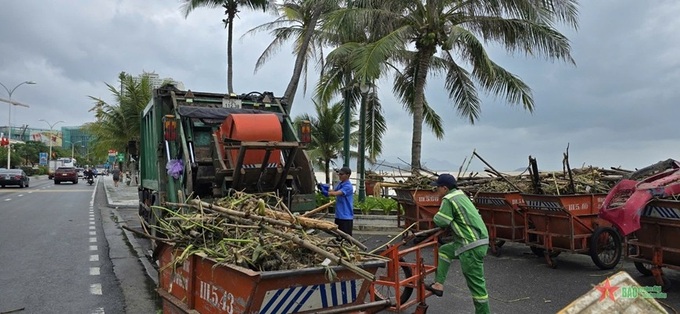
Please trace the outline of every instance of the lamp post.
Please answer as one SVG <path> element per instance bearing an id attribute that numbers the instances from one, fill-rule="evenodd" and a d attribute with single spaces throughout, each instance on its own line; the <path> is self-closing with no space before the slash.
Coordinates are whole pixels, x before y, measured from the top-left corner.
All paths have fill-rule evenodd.
<path id="1" fill-rule="evenodd" d="M 360 86 L 361 96 L 361 100 L 359 118 L 360 119 L 359 124 L 360 131 L 359 146 L 358 150 L 359 154 L 358 172 L 359 176 L 359 185 L 358 190 L 359 202 L 364 202 L 366 198 L 365 183 L 365 155 L 366 133 L 365 121 L 366 117 L 366 106 L 368 95 L 369 88 L 370 86 L 363 82 Z"/>
<path id="2" fill-rule="evenodd" d="M 8 153 L 7 154 L 7 169 L 11 169 L 10 165 L 11 157 L 11 111 L 12 105 L 20 105 L 28 107 L 28 106 L 17 103 L 12 102 L 12 95 L 15 90 L 20 86 L 24 84 L 37 84 L 32 81 L 25 81 L 15 86 L 11 89 L 7 88 L 4 84 L 0 83 L 0 85 L 4 88 L 8 95 L 9 99 L 8 103 L 9 103 L 8 126 L 8 136 L 9 142 L 7 146 Z"/>
<path id="3" fill-rule="evenodd" d="M 41 121 L 42 121 L 48 124 L 50 128 L 50 133 L 49 137 L 50 143 L 49 148 L 48 163 L 48 167 L 49 169 L 50 159 L 51 161 L 53 143 L 52 136 L 53 127 L 57 124 L 60 123 L 65 123 L 65 122 L 61 120 L 54 123 L 55 124 L 50 124 L 47 120 L 43 119 L 38 120 Z"/>
<path id="4" fill-rule="evenodd" d="M 343 131 L 344 129 L 343 146 L 343 153 L 344 157 L 343 166 L 345 167 L 349 167 L 350 161 L 350 116 L 351 112 L 350 107 L 350 92 L 349 87 L 346 87 L 344 91 L 344 121 Z"/>

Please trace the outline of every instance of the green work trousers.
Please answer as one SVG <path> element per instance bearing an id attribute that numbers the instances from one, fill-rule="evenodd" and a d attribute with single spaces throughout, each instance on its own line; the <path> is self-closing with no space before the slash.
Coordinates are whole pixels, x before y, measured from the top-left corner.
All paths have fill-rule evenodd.
<path id="1" fill-rule="evenodd" d="M 474 305 L 476 314 L 490 313 L 487 291 L 485 281 L 483 260 L 487 253 L 488 245 L 483 245 L 463 252 L 455 257 L 455 246 L 453 242 L 441 246 L 439 249 L 438 266 L 436 273 L 435 281 L 443 284 L 447 276 L 450 264 L 453 259 L 459 259 L 462 272 L 466 280 L 468 288 L 472 295 Z"/>

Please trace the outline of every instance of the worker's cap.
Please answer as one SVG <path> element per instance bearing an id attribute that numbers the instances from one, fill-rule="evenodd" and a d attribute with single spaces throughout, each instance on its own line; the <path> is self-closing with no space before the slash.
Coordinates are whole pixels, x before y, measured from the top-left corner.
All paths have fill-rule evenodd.
<path id="1" fill-rule="evenodd" d="M 339 169 L 336 169 L 336 173 L 341 174 L 349 174 L 347 175 L 351 174 L 351 169 L 348 167 L 343 167 Z"/>
<path id="2" fill-rule="evenodd" d="M 450 188 L 453 187 L 457 187 L 457 182 L 454 176 L 453 176 L 449 174 L 442 174 L 438 176 L 438 177 L 435 181 L 431 182 L 432 187 L 433 186 L 445 186 Z"/>

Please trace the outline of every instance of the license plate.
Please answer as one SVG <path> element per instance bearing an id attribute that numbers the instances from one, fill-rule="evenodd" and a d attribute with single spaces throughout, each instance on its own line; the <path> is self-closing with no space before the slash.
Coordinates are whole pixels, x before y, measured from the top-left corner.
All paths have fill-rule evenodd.
<path id="1" fill-rule="evenodd" d="M 68 174 L 62 174 L 62 176 L 68 176 Z"/>

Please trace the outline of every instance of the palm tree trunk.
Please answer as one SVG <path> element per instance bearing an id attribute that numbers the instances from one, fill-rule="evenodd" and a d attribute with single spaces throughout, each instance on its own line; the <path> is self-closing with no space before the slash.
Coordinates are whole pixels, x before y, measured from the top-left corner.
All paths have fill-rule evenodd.
<path id="1" fill-rule="evenodd" d="M 233 33 L 233 22 L 235 15 L 235 7 L 234 10 L 228 10 L 227 26 L 228 28 L 227 51 L 227 88 L 229 94 L 233 93 L 233 49 L 232 45 L 233 39 L 232 37 Z"/>
<path id="2" fill-rule="evenodd" d="M 330 161 L 331 160 L 327 159 L 325 161 L 324 173 L 325 171 L 325 182 L 326 184 L 330 184 L 330 178 L 329 174 L 330 166 Z"/>
<path id="3" fill-rule="evenodd" d="M 418 52 L 417 57 L 418 66 L 417 67 L 415 76 L 414 97 L 413 122 L 413 126 L 411 154 L 411 169 L 413 173 L 418 173 L 421 168 L 422 135 L 423 121 L 423 111 L 425 98 L 424 95 L 424 91 L 431 58 L 434 53 L 434 48 L 424 47 Z"/>
<path id="4" fill-rule="evenodd" d="M 304 35 L 302 43 L 300 45 L 298 53 L 297 52 L 292 76 L 290 81 L 284 94 L 287 104 L 286 108 L 288 113 L 290 112 L 299 83 L 305 59 L 307 55 L 306 52 L 309 48 L 310 42 L 322 10 L 323 6 L 319 5 L 314 9 L 314 11 Z"/>

